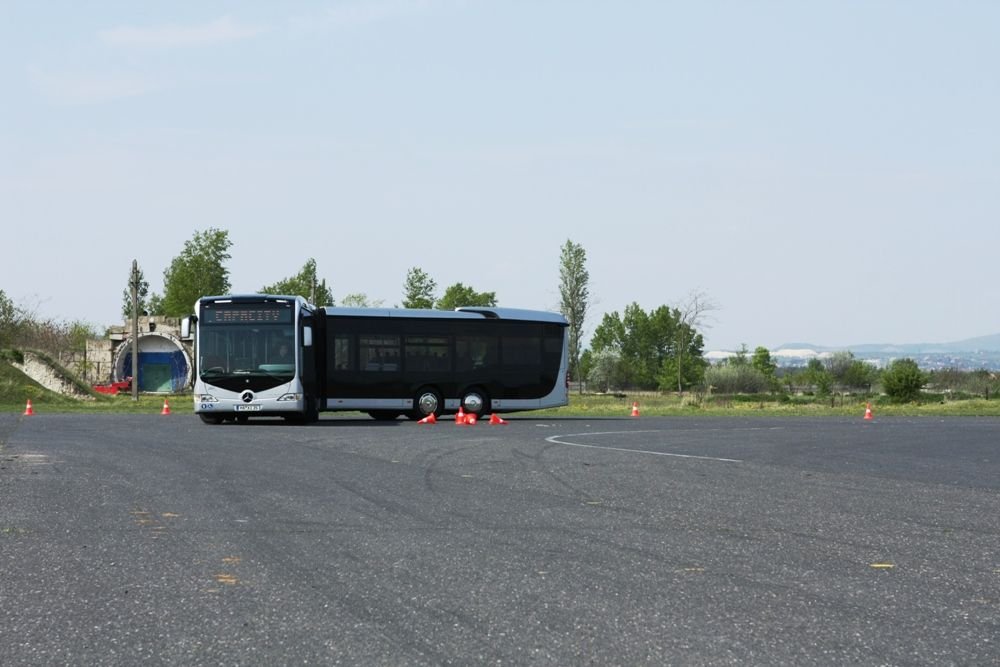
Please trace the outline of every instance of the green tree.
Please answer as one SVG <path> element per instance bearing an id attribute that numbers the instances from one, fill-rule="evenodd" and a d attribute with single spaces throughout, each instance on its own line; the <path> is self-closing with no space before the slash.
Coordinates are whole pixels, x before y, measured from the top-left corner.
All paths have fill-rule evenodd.
<path id="1" fill-rule="evenodd" d="M 569 372 L 571 378 L 581 380 L 585 377 L 579 369 L 584 323 L 589 305 L 589 273 L 586 267 L 586 252 L 582 246 L 568 239 L 561 249 L 560 262 L 560 311 L 569 323 Z"/>
<path id="2" fill-rule="evenodd" d="M 582 351 L 580 358 L 578 368 L 579 374 L 579 378 L 573 378 L 579 382 L 581 392 L 582 392 L 584 384 L 589 381 L 590 373 L 594 363 L 594 353 L 589 349 Z"/>
<path id="3" fill-rule="evenodd" d="M 854 360 L 849 366 L 843 376 L 841 381 L 844 386 L 855 389 L 861 389 L 870 390 L 871 386 L 874 382 L 878 371 L 870 364 L 860 360 Z"/>
<path id="4" fill-rule="evenodd" d="M 372 300 L 364 293 L 353 293 L 345 296 L 342 300 L 342 305 L 345 307 L 364 308 L 378 308 L 382 306 L 383 302 L 382 300 Z"/>
<path id="5" fill-rule="evenodd" d="M 846 375 L 851 364 L 855 359 L 853 353 L 849 351 L 844 350 L 834 352 L 827 357 L 824 361 L 824 365 L 834 381 L 839 384 L 843 384 L 843 379 Z"/>
<path id="6" fill-rule="evenodd" d="M 832 383 L 832 377 L 825 367 L 822 361 L 816 358 L 811 358 L 807 364 L 806 369 L 802 375 L 805 382 L 814 387 L 817 395 L 822 396 L 827 396 L 831 393 Z"/>
<path id="7" fill-rule="evenodd" d="M 22 323 L 22 318 L 20 310 L 6 294 L 3 290 L 0 290 L 0 348 L 4 348 L 10 346 L 16 339 Z"/>
<path id="8" fill-rule="evenodd" d="M 686 341 L 683 355 L 687 360 L 682 376 L 682 386 L 689 386 L 700 381 L 705 367 L 702 335 L 683 324 L 681 311 L 662 306 L 648 313 L 634 303 L 626 307 L 623 317 L 616 312 L 605 314 L 601 323 L 595 330 L 591 343 L 594 354 L 608 349 L 618 353 L 621 359 L 625 384 L 643 389 L 653 389 L 673 386 L 677 376 L 678 344 L 682 339 Z M 677 330 L 682 327 L 688 328 L 682 336 Z M 669 380 L 665 373 L 673 374 Z"/>
<path id="9" fill-rule="evenodd" d="M 919 398 L 920 392 L 927 379 L 925 374 L 921 371 L 914 360 L 907 358 L 893 361 L 883 373 L 881 379 L 883 391 L 892 399 L 899 402 L 913 401 Z"/>
<path id="10" fill-rule="evenodd" d="M 837 351 L 825 360 L 825 367 L 831 378 L 833 383 L 842 387 L 854 389 L 868 389 L 874 381 L 875 375 L 875 369 L 869 364 L 855 358 L 854 354 L 849 351 Z"/>
<path id="11" fill-rule="evenodd" d="M 261 294 L 301 296 L 311 303 L 317 305 L 334 305 L 333 297 L 326 280 L 318 278 L 316 259 L 309 258 L 298 274 L 261 288 Z"/>
<path id="12" fill-rule="evenodd" d="M 436 300 L 435 292 L 437 284 L 428 274 L 418 267 L 412 267 L 408 271 L 404 288 L 404 297 L 402 303 L 403 308 L 413 308 L 428 309 L 433 308 Z"/>
<path id="13" fill-rule="evenodd" d="M 777 365 L 772 359 L 769 350 L 765 347 L 759 346 L 755 348 L 750 364 L 755 369 L 759 371 L 766 380 L 769 387 L 773 390 L 777 388 L 777 380 L 776 375 Z"/>
<path id="14" fill-rule="evenodd" d="M 163 315 L 163 299 L 162 295 L 156 293 L 152 293 L 147 302 L 147 310 L 150 315 Z"/>
<path id="15" fill-rule="evenodd" d="M 88 340 L 94 339 L 99 337 L 99 333 L 93 324 L 83 321 L 77 320 L 69 324 L 67 331 L 68 342 L 71 350 L 78 352 L 82 352 L 86 350 L 86 344 Z"/>
<path id="16" fill-rule="evenodd" d="M 589 371 L 587 377 L 587 383 L 605 392 L 622 387 L 624 382 L 624 376 L 621 355 L 613 349 L 604 349 L 589 355 Z"/>
<path id="17" fill-rule="evenodd" d="M 433 307 L 442 310 L 453 310 L 458 307 L 464 306 L 485 307 L 493 307 L 497 306 L 495 292 L 477 292 L 471 287 L 459 282 L 447 288 L 442 296 Z"/>
<path id="18" fill-rule="evenodd" d="M 701 384 L 710 365 L 704 358 L 699 350 L 697 355 L 685 354 L 682 358 L 676 355 L 668 355 L 663 359 L 659 379 L 659 389 L 665 392 L 677 390 L 679 379 L 682 390 Z"/>
<path id="19" fill-rule="evenodd" d="M 195 302 L 202 296 L 227 294 L 230 290 L 229 271 L 225 264 L 230 258 L 228 251 L 232 245 L 228 231 L 210 228 L 204 231 L 196 232 L 190 240 L 186 241 L 181 252 L 164 271 L 164 294 L 162 298 L 162 311 L 164 315 L 175 317 L 183 316 L 191 312 Z"/>
<path id="20" fill-rule="evenodd" d="M 139 314 L 148 313 L 149 283 L 144 277 L 141 267 L 138 270 L 137 294 L 138 298 L 138 310 Z M 132 272 L 130 267 L 129 274 L 129 278 L 123 291 L 122 316 L 127 321 L 131 321 L 132 317 L 132 301 L 131 286 Z"/>
<path id="21" fill-rule="evenodd" d="M 742 343 L 740 349 L 735 352 L 731 357 L 726 360 L 726 365 L 733 366 L 749 366 L 750 364 L 749 349 L 745 343 Z"/>

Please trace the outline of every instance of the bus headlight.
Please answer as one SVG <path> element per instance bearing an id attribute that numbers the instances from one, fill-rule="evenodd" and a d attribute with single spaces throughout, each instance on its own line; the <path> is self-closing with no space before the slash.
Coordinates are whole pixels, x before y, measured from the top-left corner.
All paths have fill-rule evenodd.
<path id="1" fill-rule="evenodd" d="M 285 394 L 279 397 L 276 401 L 280 402 L 299 401 L 301 398 L 301 394 L 295 393 L 288 393 L 290 394 Z"/>
<path id="2" fill-rule="evenodd" d="M 220 400 L 209 394 L 204 394 L 198 395 L 197 393 L 194 397 L 196 402 L 209 403 L 215 403 Z"/>

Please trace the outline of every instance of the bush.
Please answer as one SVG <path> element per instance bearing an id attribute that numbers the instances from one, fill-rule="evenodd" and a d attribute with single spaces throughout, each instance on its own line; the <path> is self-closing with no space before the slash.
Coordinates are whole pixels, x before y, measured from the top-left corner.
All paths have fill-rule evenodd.
<path id="1" fill-rule="evenodd" d="M 12 349 L 7 349 L 5 350 L 0 350 L 0 361 L 4 361 L 9 363 L 24 364 L 24 358 L 23 354 L 20 350 Z"/>
<path id="2" fill-rule="evenodd" d="M 706 369 L 704 379 L 706 386 L 717 392 L 727 394 L 768 392 L 771 385 L 770 379 L 758 369 L 748 365 L 728 365 L 712 366 Z"/>
<path id="3" fill-rule="evenodd" d="M 946 392 L 950 398 L 981 396 L 995 396 L 1000 388 L 1000 380 L 996 375 L 985 369 L 968 371 L 952 368 L 947 368 L 933 371 L 929 374 L 927 380 L 928 386 L 936 390 Z"/>
<path id="4" fill-rule="evenodd" d="M 926 376 L 912 359 L 905 358 L 893 361 L 882 375 L 882 382 L 883 390 L 890 399 L 901 402 L 913 401 L 919 398 L 921 390 L 926 381 Z"/>

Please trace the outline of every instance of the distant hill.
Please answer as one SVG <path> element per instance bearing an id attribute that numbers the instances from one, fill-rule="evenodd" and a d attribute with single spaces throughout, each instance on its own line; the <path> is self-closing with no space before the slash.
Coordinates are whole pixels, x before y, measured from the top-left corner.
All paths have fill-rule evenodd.
<path id="1" fill-rule="evenodd" d="M 894 359 L 905 357 L 914 359 L 920 367 L 928 370 L 950 368 L 969 370 L 985 369 L 993 371 L 1000 371 L 1000 334 L 996 334 L 947 343 L 881 344 L 861 344 L 836 347 L 830 347 L 798 342 L 785 344 L 771 351 L 780 365 L 789 366 L 804 366 L 810 358 L 844 350 L 850 351 L 856 357 L 883 367 Z M 729 353 L 715 353 L 721 358 Z M 716 358 L 707 356 L 712 360 Z"/>
<path id="2" fill-rule="evenodd" d="M 777 349 L 808 349 L 818 353 L 842 350 L 848 350 L 856 354 L 877 355 L 945 354 L 987 352 L 1000 352 L 1000 334 L 995 334 L 946 343 L 876 344 L 861 344 L 833 347 L 816 345 L 808 343 L 789 343 L 782 345 Z"/>

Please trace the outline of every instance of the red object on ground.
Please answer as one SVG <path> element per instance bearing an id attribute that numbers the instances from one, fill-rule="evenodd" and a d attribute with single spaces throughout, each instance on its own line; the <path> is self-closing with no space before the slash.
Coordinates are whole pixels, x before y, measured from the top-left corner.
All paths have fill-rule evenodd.
<path id="1" fill-rule="evenodd" d="M 131 389 L 131 376 L 123 381 L 100 385 L 93 385 L 92 387 L 95 392 L 111 395 L 116 395 L 123 392 L 129 392 Z"/>

